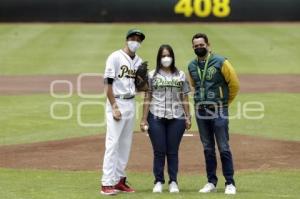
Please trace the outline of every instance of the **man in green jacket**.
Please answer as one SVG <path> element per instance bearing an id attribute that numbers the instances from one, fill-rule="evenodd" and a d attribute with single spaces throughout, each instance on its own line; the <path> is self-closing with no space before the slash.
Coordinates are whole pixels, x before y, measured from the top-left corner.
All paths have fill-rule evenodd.
<path id="1" fill-rule="evenodd" d="M 201 140 L 203 145 L 206 164 L 206 169 L 208 182 L 199 192 L 203 193 L 216 192 L 216 187 L 218 180 L 216 175 L 217 163 L 215 148 L 215 143 L 216 141 L 220 154 L 223 174 L 225 178 L 225 194 L 236 194 L 236 189 L 235 182 L 233 177 L 234 171 L 232 156 L 229 144 L 228 123 L 228 106 L 235 98 L 239 90 L 239 82 L 236 74 L 233 68 L 227 59 L 222 56 L 215 54 L 211 52 L 207 35 L 202 33 L 199 33 L 193 36 L 192 41 L 194 52 L 198 56 L 189 63 L 188 67 L 191 83 L 194 89 L 195 114 Z"/>

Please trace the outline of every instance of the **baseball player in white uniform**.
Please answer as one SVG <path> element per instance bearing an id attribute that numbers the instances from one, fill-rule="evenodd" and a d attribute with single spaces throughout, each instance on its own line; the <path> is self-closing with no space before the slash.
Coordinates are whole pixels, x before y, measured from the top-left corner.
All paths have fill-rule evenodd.
<path id="1" fill-rule="evenodd" d="M 140 47 L 142 42 L 145 38 L 143 32 L 137 29 L 130 29 L 126 36 L 126 43 L 125 47 L 112 53 L 107 59 L 104 77 L 107 88 L 106 92 L 107 96 L 106 113 L 107 126 L 105 146 L 105 151 L 103 163 L 103 175 L 101 181 L 102 184 L 101 189 L 101 194 L 108 195 L 114 195 L 120 191 L 129 193 L 135 191 L 126 184 L 126 177 L 125 170 L 129 157 L 131 147 L 135 118 L 135 101 L 134 99 L 136 92 L 134 81 L 135 73 L 138 67 L 142 63 L 142 59 L 136 54 L 137 49 Z"/>

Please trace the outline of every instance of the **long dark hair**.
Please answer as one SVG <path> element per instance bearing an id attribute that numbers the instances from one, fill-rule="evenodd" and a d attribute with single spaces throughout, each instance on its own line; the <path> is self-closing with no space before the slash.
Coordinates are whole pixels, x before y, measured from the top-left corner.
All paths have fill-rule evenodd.
<path id="1" fill-rule="evenodd" d="M 162 53 L 164 49 L 168 50 L 170 54 L 170 55 L 172 58 L 172 62 L 170 66 L 170 69 L 172 73 L 178 73 L 178 71 L 175 65 L 175 59 L 174 52 L 171 46 L 167 44 L 164 44 L 160 46 L 158 50 L 156 62 L 156 69 L 154 75 L 156 75 L 160 69 L 162 67 L 163 67 L 161 63 Z"/>

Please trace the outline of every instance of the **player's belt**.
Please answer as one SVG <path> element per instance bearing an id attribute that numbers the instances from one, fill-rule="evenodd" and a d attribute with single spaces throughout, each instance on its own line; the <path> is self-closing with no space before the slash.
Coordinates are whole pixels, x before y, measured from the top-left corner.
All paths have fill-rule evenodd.
<path id="1" fill-rule="evenodd" d="M 124 94 L 126 95 L 115 95 L 115 98 L 122 99 L 132 99 L 136 96 L 134 95 Z"/>

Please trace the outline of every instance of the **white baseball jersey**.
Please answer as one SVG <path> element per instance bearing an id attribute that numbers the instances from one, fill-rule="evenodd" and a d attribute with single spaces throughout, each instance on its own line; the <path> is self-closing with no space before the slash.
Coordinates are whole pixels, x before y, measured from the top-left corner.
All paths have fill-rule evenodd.
<path id="1" fill-rule="evenodd" d="M 183 71 L 179 71 L 173 74 L 164 72 L 163 70 L 158 71 L 158 72 L 154 77 L 155 70 L 149 72 L 149 80 L 150 88 L 152 92 L 152 100 L 150 106 L 150 112 L 154 115 L 163 118 L 169 119 L 182 117 L 184 115 L 184 111 L 180 94 L 184 94 L 187 95 L 190 91 L 189 84 Z"/>
<path id="2" fill-rule="evenodd" d="M 136 93 L 134 81 L 135 73 L 139 65 L 141 64 L 142 60 L 138 55 L 135 55 L 134 59 L 133 59 L 121 49 L 112 53 L 108 58 L 106 62 L 106 66 L 104 76 L 104 78 L 113 78 L 114 80 L 112 88 L 113 90 L 114 95 L 135 95 Z"/>

